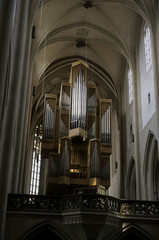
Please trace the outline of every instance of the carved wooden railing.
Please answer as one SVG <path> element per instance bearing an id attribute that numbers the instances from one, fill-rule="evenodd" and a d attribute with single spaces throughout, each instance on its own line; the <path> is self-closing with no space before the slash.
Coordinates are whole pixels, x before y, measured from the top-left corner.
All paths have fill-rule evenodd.
<path id="1" fill-rule="evenodd" d="M 28 195 L 12 194 L 8 194 L 8 202 L 7 211 L 27 211 L 32 212 L 36 211 L 41 212 L 72 212 L 77 211 L 96 212 L 104 214 L 108 213 L 113 214 L 118 214 L 124 216 L 134 216 L 159 217 L 159 202 L 155 201 L 140 201 L 124 200 L 102 195 L 82 194 L 68 195 L 62 196 Z"/>

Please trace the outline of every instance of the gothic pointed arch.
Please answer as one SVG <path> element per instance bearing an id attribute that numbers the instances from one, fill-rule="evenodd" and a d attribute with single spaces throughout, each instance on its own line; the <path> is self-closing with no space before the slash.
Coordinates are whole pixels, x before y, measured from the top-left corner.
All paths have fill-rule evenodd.
<path id="1" fill-rule="evenodd" d="M 133 155 L 130 160 L 130 161 L 127 174 L 127 187 L 126 185 L 127 191 L 127 198 L 133 200 L 137 199 L 136 198 L 136 170 L 135 161 L 133 157 Z"/>
<path id="2" fill-rule="evenodd" d="M 138 240 L 151 240 L 151 238 L 148 233 L 147 233 L 141 229 L 134 225 L 129 225 L 129 226 L 125 228 L 124 227 L 122 231 L 115 236 L 112 240 L 135 240 L 133 239 Z"/>
<path id="3" fill-rule="evenodd" d="M 153 132 L 151 131 L 149 131 L 147 139 L 144 157 L 144 173 L 146 197 L 147 200 L 158 200 L 159 184 L 159 179 L 158 175 L 159 171 L 158 149 L 158 143 L 156 138 Z"/>
<path id="4" fill-rule="evenodd" d="M 35 226 L 35 227 L 30 229 L 21 239 L 22 240 L 53 240 L 51 239 L 58 240 L 73 240 L 70 235 L 69 237 L 68 234 L 64 232 L 60 228 L 55 225 L 57 224 L 52 224 L 51 222 L 47 221 L 46 223 L 46 221 L 42 223 Z"/>

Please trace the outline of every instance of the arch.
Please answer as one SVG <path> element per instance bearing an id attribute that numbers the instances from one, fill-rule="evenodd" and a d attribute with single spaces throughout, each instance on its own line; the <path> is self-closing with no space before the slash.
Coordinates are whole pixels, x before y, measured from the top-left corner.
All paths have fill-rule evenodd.
<path id="1" fill-rule="evenodd" d="M 41 76 L 39 81 L 38 84 L 42 82 L 49 74 L 54 72 L 59 69 L 61 69 L 66 66 L 71 66 L 72 63 L 76 61 L 81 60 L 86 61 L 86 59 L 84 57 L 76 55 L 73 56 L 65 57 L 64 57 L 54 61 L 50 63 L 48 67 L 45 70 Z M 89 69 L 93 72 L 97 74 L 106 85 L 107 83 L 107 87 L 110 88 L 114 95 L 117 99 L 118 101 L 118 94 L 117 87 L 114 81 L 113 80 L 112 76 L 104 69 L 99 65 L 93 61 L 89 59 L 87 59 L 87 63 L 89 64 Z"/>
<path id="2" fill-rule="evenodd" d="M 57 224 L 53 224 L 48 221 L 46 223 L 46 221 L 41 224 L 39 224 L 26 233 L 21 239 L 22 240 L 53 240 L 51 239 L 58 240 L 73 240 L 71 236 L 68 236 L 68 234 L 64 232 L 55 225 Z"/>
<path id="3" fill-rule="evenodd" d="M 159 163 L 158 154 L 157 147 L 158 149 L 157 142 L 156 140 L 156 150 L 154 154 L 154 167 L 153 171 L 154 169 L 153 174 L 154 172 L 153 176 L 154 194 L 155 200 L 159 201 Z"/>
<path id="4" fill-rule="evenodd" d="M 118 1 L 116 0 L 110 1 L 110 0 L 106 2 L 103 0 L 102 2 L 101 0 L 99 4 L 104 3 L 110 3 L 119 4 L 119 3 L 131 9 L 135 12 L 139 14 L 145 21 L 146 22 L 150 25 L 149 19 L 147 15 L 150 14 L 148 11 L 147 7 L 143 4 L 140 4 L 136 2 L 126 2 L 123 0 Z M 41 8 L 49 2 L 50 1 L 44 0 L 43 1 L 39 1 L 34 9 L 33 14 L 33 22 L 36 19 L 39 13 Z M 56 24 L 59 22 L 67 15 L 69 16 L 69 14 L 78 10 L 82 7 L 84 6 L 82 5 L 84 4 L 80 3 L 75 6 L 72 7 L 61 16 L 60 17 L 56 23 Z M 116 34 L 120 39 L 121 37 L 121 36 L 118 31 L 111 22 L 109 22 L 114 30 L 115 30 Z M 96 7 L 98 3 L 93 3 L 93 7 L 97 10 L 95 11 L 99 11 L 99 9 Z M 47 33 L 45 33 L 41 40 L 41 45 L 42 43 L 46 37 Z M 53 30 L 55 27 L 54 25 L 49 27 L 49 32 L 52 32 L 52 28 Z M 108 21 L 108 18 L 107 20 L 103 14 L 105 21 Z M 122 40 L 124 44 L 124 40 L 122 38 Z M 102 12 L 100 11 L 101 16 L 102 14 Z"/>
<path id="5" fill-rule="evenodd" d="M 127 191 L 127 195 L 128 199 L 135 200 L 136 198 L 136 170 L 135 161 L 133 157 L 133 155 L 130 160 L 130 161 L 127 174 L 127 185 L 126 183 Z"/>
<path id="6" fill-rule="evenodd" d="M 146 144 L 144 158 L 144 176 L 145 182 L 146 200 L 156 200 L 156 199 L 158 195 L 157 190 L 158 192 L 158 184 L 159 180 L 158 175 L 159 168 L 158 151 L 158 143 L 156 138 L 153 132 L 151 131 L 149 131 Z"/>
<path id="7" fill-rule="evenodd" d="M 133 239 L 138 240 L 149 240 L 153 239 L 148 235 L 150 234 L 146 233 L 143 229 L 141 229 L 134 225 L 130 225 L 127 227 L 122 229 L 122 231 L 116 235 L 116 236 L 111 239 L 114 240 L 135 240 Z"/>

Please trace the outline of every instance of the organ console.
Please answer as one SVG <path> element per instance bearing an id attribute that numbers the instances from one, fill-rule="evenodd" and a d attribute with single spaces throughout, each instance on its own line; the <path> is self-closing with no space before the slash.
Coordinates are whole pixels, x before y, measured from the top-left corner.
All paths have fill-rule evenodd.
<path id="1" fill-rule="evenodd" d="M 112 149 L 111 142 L 111 105 L 112 103 L 110 99 L 103 99 L 97 100 L 97 88 L 88 77 L 88 71 L 89 67 L 87 63 L 83 61 L 79 61 L 72 64 L 69 81 L 61 84 L 59 102 L 56 95 L 45 95 L 43 131 L 42 158 L 45 158 L 46 152 L 50 162 L 48 171 L 47 194 L 60 193 L 73 193 L 75 188 L 86 188 L 88 187 L 102 185 L 108 188 L 110 184 L 110 157 Z"/>

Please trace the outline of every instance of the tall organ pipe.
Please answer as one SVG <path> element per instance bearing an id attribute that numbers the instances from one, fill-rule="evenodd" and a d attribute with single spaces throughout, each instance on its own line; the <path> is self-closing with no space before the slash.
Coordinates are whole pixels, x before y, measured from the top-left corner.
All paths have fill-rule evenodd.
<path id="1" fill-rule="evenodd" d="M 110 135 L 111 131 L 110 126 L 110 107 L 109 105 L 108 109 L 107 109 L 102 117 L 101 122 L 101 141 L 106 143 L 110 143 Z"/>
<path id="2" fill-rule="evenodd" d="M 45 114 L 44 129 L 44 138 L 47 139 L 51 139 L 53 138 L 53 134 L 54 120 L 54 113 L 51 108 L 47 102 L 46 100 Z"/>
<path id="3" fill-rule="evenodd" d="M 109 111 L 109 119 L 108 128 L 108 132 L 109 136 L 108 134 L 109 138 L 109 144 L 111 142 L 110 139 L 111 139 L 111 135 L 110 122 L 110 105 L 108 109 Z"/>
<path id="4" fill-rule="evenodd" d="M 80 127 L 84 129 L 86 128 L 86 108 L 87 92 L 87 88 L 85 83 L 84 78 L 82 71 L 82 69 L 79 69 L 79 71 L 78 75 L 76 79 L 76 83 L 75 81 L 74 86 L 72 89 L 72 100 L 71 117 L 71 129 Z"/>
<path id="5" fill-rule="evenodd" d="M 108 110 L 107 108 L 106 115 L 106 141 L 108 144 L 108 127 L 109 115 Z"/>

